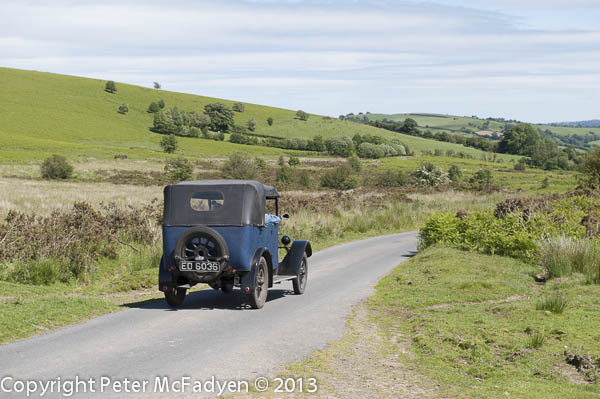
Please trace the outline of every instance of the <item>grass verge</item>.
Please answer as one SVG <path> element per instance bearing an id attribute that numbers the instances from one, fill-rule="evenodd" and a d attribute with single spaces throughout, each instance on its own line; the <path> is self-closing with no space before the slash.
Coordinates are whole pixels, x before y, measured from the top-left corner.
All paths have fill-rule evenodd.
<path id="1" fill-rule="evenodd" d="M 535 284 L 531 275 L 538 271 L 536 267 L 511 258 L 470 253 L 442 247 L 432 247 L 404 263 L 379 282 L 374 295 L 355 309 L 343 338 L 305 360 L 289 365 L 279 376 L 316 377 L 319 381 L 319 392 L 309 397 L 386 398 L 489 398 L 508 397 L 530 399 L 565 397 L 586 399 L 599 397 L 600 386 L 597 382 L 600 356 L 600 337 L 596 315 L 598 311 L 597 288 L 586 284 L 582 274 L 550 281 L 543 285 Z M 560 294 L 560 304 L 573 303 L 559 312 L 556 303 L 551 304 L 550 311 L 538 306 L 548 298 L 556 297 Z M 252 397 L 273 397 L 261 393 Z"/>

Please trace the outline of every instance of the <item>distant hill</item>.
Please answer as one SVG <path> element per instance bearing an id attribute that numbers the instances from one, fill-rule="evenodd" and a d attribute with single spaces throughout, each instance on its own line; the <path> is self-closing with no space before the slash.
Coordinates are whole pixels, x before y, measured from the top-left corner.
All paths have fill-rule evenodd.
<path id="1" fill-rule="evenodd" d="M 598 119 L 594 119 L 592 120 L 583 121 L 569 122 L 564 122 L 552 123 L 549 125 L 554 126 L 572 127 L 585 128 L 589 128 L 600 127 L 600 120 Z"/>
<path id="2" fill-rule="evenodd" d="M 163 99 L 167 108 L 176 106 L 183 111 L 203 111 L 205 105 L 214 102 L 221 102 L 231 107 L 235 101 L 153 89 L 116 82 L 117 92 L 112 94 L 104 91 L 105 81 L 57 74 L 4 68 L 0 68 L 0 162 L 25 161 L 38 161 L 54 153 L 84 160 L 90 158 L 108 159 L 123 154 L 136 159 L 159 158 L 165 157 L 159 146 L 162 135 L 150 131 L 154 117 L 147 112 L 149 103 Z M 324 137 L 363 135 L 368 134 L 400 139 L 413 149 L 420 150 L 451 149 L 479 155 L 482 151 L 453 144 L 404 135 L 350 121 L 311 114 L 306 122 L 295 117 L 297 111 L 246 103 L 244 112 L 235 112 L 235 123 L 244 126 L 250 118 L 256 121 L 255 134 L 262 136 L 312 138 L 318 134 Z M 200 158 L 212 158 L 222 156 L 238 151 L 243 151 L 251 154 L 275 157 L 287 151 L 275 148 L 243 145 L 196 138 L 179 137 L 179 154 Z M 124 115 L 116 112 L 121 104 L 127 104 L 129 112 Z M 267 123 L 268 118 L 273 118 L 273 126 Z"/>
<path id="3" fill-rule="evenodd" d="M 344 116 L 345 119 L 361 121 L 388 121 L 401 122 L 408 118 L 414 119 L 422 129 L 429 129 L 433 131 L 443 131 L 451 133 L 475 134 L 483 136 L 491 136 L 495 133 L 500 137 L 504 129 L 523 122 L 515 120 L 506 120 L 502 118 L 480 118 L 476 116 L 463 116 L 427 113 L 390 114 L 366 113 L 355 114 L 351 113 Z M 543 136 L 553 138 L 558 144 L 563 146 L 572 145 L 578 148 L 587 149 L 595 145 L 600 145 L 600 125 L 580 127 L 573 125 L 550 125 L 534 124 Z"/>

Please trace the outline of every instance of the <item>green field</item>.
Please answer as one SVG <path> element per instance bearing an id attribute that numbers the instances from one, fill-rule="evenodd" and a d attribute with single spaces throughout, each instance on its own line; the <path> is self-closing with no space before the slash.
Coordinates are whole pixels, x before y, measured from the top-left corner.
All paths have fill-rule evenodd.
<path id="1" fill-rule="evenodd" d="M 113 94 L 104 91 L 104 81 L 56 74 L 0 68 L 0 159 L 4 162 L 37 162 L 53 153 L 62 154 L 72 159 L 79 158 L 86 162 L 88 158 L 109 159 L 118 154 L 125 154 L 134 159 L 165 158 L 159 146 L 161 135 L 149 131 L 154 119 L 146 111 L 151 102 L 163 99 L 168 107 L 176 106 L 185 111 L 202 111 L 205 104 L 219 101 L 231 107 L 234 101 L 152 89 L 117 82 L 117 92 Z M 244 113 L 235 113 L 236 124 L 244 125 L 250 119 L 255 119 L 257 123 L 255 134 L 282 137 L 298 137 L 311 138 L 319 134 L 325 138 L 339 135 L 352 136 L 356 133 L 378 135 L 388 138 L 400 138 L 412 149 L 420 150 L 451 149 L 464 152 L 479 157 L 483 152 L 472 148 L 399 134 L 348 121 L 313 115 L 306 122 L 296 118 L 296 111 L 258 105 L 246 104 Z M 194 138 L 178 138 L 180 146 L 179 153 L 191 157 L 218 157 L 238 151 L 273 157 L 288 151 L 273 148 L 241 145 Z M 129 111 L 125 116 L 117 112 L 119 105 L 124 103 L 128 105 Z M 273 117 L 273 126 L 268 126 L 266 119 Z"/>

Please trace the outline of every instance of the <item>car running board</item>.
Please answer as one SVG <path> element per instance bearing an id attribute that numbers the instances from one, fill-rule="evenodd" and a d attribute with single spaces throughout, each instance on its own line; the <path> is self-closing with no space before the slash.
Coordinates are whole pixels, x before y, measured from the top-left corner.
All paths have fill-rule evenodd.
<path id="1" fill-rule="evenodd" d="M 283 281 L 291 280 L 297 278 L 297 276 L 295 275 L 276 275 L 278 276 L 273 276 L 273 284 L 277 284 L 282 282 Z"/>

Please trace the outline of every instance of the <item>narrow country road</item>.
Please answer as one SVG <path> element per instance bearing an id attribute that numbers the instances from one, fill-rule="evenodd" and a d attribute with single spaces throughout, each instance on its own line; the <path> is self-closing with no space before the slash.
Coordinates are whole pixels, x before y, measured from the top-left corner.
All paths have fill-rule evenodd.
<path id="1" fill-rule="evenodd" d="M 306 357 L 329 342 L 337 340 L 344 334 L 346 320 L 353 306 L 373 292 L 373 286 L 382 277 L 413 254 L 417 246 L 417 232 L 409 232 L 347 243 L 315 253 L 309 260 L 309 275 L 306 293 L 296 297 L 291 290 L 291 281 L 276 285 L 269 292 L 268 301 L 262 310 L 250 310 L 239 290 L 226 294 L 209 289 L 189 294 L 183 308 L 174 310 L 161 301 L 96 318 L 82 324 L 65 328 L 55 332 L 0 347 L 0 380 L 8 376 L 4 386 L 19 388 L 15 381 L 74 380 L 77 375 L 81 380 L 92 378 L 98 381 L 97 390 L 102 376 L 109 377 L 113 381 L 125 379 L 150 381 L 144 396 L 160 397 L 174 395 L 153 393 L 155 376 L 168 376 L 170 381 L 180 380 L 184 376 L 190 376 L 192 380 L 208 380 L 213 376 L 218 380 L 242 379 L 249 380 L 258 376 L 267 376 L 288 364 Z M 140 395 L 113 392 L 109 386 L 102 395 L 83 392 L 81 384 L 75 397 L 123 397 Z M 65 397 L 55 386 L 52 393 L 46 392 L 42 397 Z M 187 390 L 176 397 L 205 397 Z M 1 392 L 0 397 L 25 397 L 25 394 Z M 39 388 L 33 397 L 41 396 Z"/>

